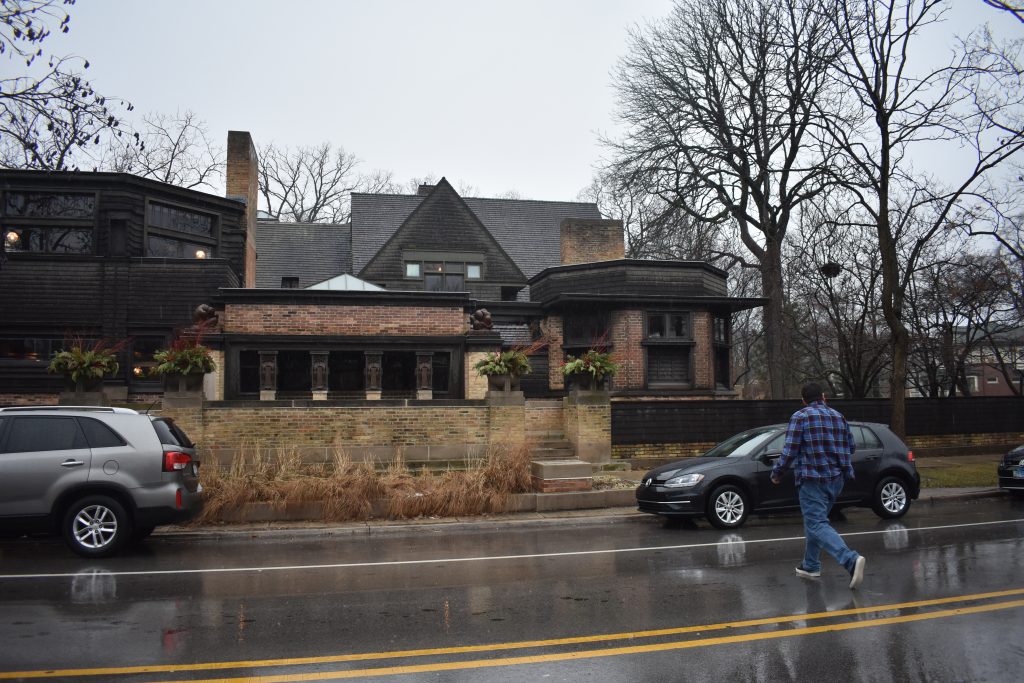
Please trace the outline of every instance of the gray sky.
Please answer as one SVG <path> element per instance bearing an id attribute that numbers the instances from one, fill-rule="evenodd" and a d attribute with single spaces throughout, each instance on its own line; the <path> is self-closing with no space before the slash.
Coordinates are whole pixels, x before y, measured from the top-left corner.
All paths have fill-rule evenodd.
<path id="1" fill-rule="evenodd" d="M 258 144 L 271 142 L 291 147 L 329 141 L 360 157 L 363 170 L 392 170 L 397 181 L 432 174 L 473 186 L 482 197 L 515 190 L 526 198 L 571 200 L 589 183 L 602 151 L 597 134 L 615 131 L 611 70 L 625 49 L 627 28 L 670 13 L 671 0 L 437 0 L 433 2 L 406 0 L 310 0 L 294 3 L 264 0 L 78 0 L 72 11 L 71 33 L 48 41 L 47 51 L 79 54 L 92 62 L 88 75 L 100 93 L 131 99 L 138 112 L 192 110 L 207 122 L 212 136 L 223 146 L 227 130 L 249 130 Z M 955 0 L 950 26 L 959 30 L 985 20 L 1003 23 L 1007 20 L 977 0 Z"/>
<path id="2" fill-rule="evenodd" d="M 262 0 L 193 1 L 79 0 L 72 9 L 71 32 L 47 43 L 49 51 L 72 51 L 90 60 L 88 75 L 101 93 L 129 98 L 140 112 L 191 109 L 208 122 L 211 134 L 223 144 L 228 129 L 250 130 L 256 142 L 293 146 L 329 142 L 342 145 L 363 161 L 362 169 L 391 169 L 397 181 L 432 174 L 472 185 L 484 196 L 515 190 L 532 199 L 572 199 L 589 181 L 600 152 L 596 134 L 611 129 L 613 105 L 610 71 L 624 49 L 627 26 L 670 12 L 670 0 L 521 0 L 501 2 L 441 0 L 428 3 L 409 0 L 273 2 Z"/>

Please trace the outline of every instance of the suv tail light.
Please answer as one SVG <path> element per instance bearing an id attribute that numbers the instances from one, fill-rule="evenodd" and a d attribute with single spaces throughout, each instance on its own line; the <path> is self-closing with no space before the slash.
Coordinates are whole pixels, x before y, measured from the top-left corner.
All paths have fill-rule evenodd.
<path id="1" fill-rule="evenodd" d="M 912 450 L 908 450 L 907 456 L 907 460 L 910 462 L 914 462 L 914 455 Z"/>
<path id="2" fill-rule="evenodd" d="M 164 451 L 163 466 L 162 470 L 165 472 L 171 472 L 184 470 L 192 461 L 191 456 L 186 453 L 179 451 Z"/>

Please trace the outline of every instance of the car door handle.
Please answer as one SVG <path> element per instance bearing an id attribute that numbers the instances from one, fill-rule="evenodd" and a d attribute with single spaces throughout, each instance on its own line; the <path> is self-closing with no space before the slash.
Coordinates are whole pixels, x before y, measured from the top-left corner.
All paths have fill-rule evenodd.
<path id="1" fill-rule="evenodd" d="M 66 468 L 82 466 L 85 464 L 84 461 L 78 460 L 69 459 L 60 464 L 61 466 Z"/>

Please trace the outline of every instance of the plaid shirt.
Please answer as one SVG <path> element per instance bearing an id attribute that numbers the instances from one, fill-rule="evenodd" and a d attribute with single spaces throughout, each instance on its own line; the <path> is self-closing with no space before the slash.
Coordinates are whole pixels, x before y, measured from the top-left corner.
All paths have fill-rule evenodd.
<path id="1" fill-rule="evenodd" d="M 850 459 L 856 448 L 851 431 L 845 417 L 819 400 L 810 404 L 793 414 L 788 426 L 784 448 L 772 471 L 772 477 L 781 478 L 783 472 L 790 467 L 795 468 L 795 483 L 799 486 L 802 479 L 830 480 L 842 475 L 849 481 L 855 478 Z"/>

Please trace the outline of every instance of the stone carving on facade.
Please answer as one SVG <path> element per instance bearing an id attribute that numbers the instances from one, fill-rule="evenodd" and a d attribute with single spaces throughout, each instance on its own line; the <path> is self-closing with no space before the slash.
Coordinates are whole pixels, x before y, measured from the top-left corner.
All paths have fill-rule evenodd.
<path id="1" fill-rule="evenodd" d="M 328 380 L 327 376 L 328 372 L 328 353 L 311 353 L 311 378 L 313 391 L 326 391 L 328 387 L 327 384 Z"/>
<path id="2" fill-rule="evenodd" d="M 368 351 L 365 355 L 366 360 L 365 367 L 366 391 L 381 391 L 382 362 L 382 354 L 378 353 L 370 353 Z"/>
<path id="3" fill-rule="evenodd" d="M 215 327 L 219 324 L 219 317 L 217 312 L 211 305 L 203 303 L 197 306 L 192 315 L 193 324 L 197 327 L 201 327 L 207 329 Z"/>
<path id="4" fill-rule="evenodd" d="M 260 391 L 275 391 L 277 383 L 276 375 L 277 373 L 277 362 L 276 353 L 268 354 L 260 353 Z"/>
<path id="5" fill-rule="evenodd" d="M 491 330 L 493 327 L 493 323 L 491 315 L 487 309 L 482 308 L 477 310 L 470 316 L 471 330 Z"/>

